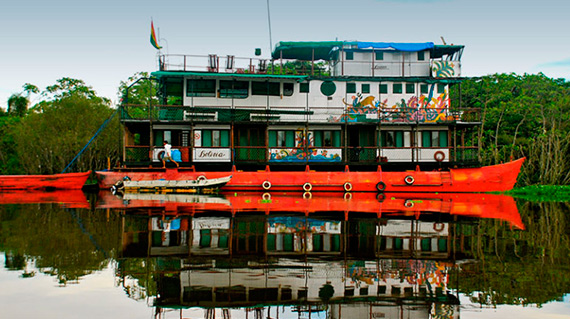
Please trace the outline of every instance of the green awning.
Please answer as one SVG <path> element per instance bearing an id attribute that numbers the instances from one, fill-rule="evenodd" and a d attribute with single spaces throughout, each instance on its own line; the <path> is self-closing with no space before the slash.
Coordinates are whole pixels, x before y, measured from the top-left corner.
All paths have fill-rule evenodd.
<path id="1" fill-rule="evenodd" d="M 279 42 L 272 54 L 272 59 L 293 59 L 310 61 L 313 60 L 328 60 L 330 59 L 333 48 L 342 47 L 344 41 L 317 41 L 313 42 Z"/>
<path id="2" fill-rule="evenodd" d="M 220 78 L 231 78 L 240 79 L 244 78 L 253 79 L 287 79 L 296 81 L 301 82 L 309 76 L 303 75 L 285 75 L 261 74 L 239 73 L 225 73 L 203 72 L 181 71 L 157 71 L 151 73 L 152 76 L 158 78 L 166 77 L 170 78 L 175 77 L 179 77 Z"/>

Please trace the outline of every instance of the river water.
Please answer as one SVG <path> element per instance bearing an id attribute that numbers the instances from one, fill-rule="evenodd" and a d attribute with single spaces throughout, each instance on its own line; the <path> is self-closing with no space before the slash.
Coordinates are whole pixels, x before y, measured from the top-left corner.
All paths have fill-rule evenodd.
<path id="1" fill-rule="evenodd" d="M 212 196 L 150 194 L 117 196 L 107 192 L 88 194 L 74 191 L 43 193 L 0 193 L 0 318 L 366 318 L 570 318 L 570 207 L 563 203 L 534 203 L 501 195 L 479 194 L 279 194 L 235 193 Z"/>

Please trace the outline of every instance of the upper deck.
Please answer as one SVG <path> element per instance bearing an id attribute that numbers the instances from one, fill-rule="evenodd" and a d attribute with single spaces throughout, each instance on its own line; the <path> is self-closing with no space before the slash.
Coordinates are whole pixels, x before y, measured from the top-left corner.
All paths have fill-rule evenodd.
<path id="1" fill-rule="evenodd" d="M 239 57 L 231 55 L 222 56 L 211 54 L 207 56 L 191 55 L 161 55 L 159 61 L 160 71 L 192 71 L 231 74 L 302 75 L 322 77 L 419 77 L 439 79 L 444 78 L 457 78 L 461 76 L 461 56 L 465 47 L 461 45 L 435 45 L 431 42 L 421 43 L 363 42 L 353 41 L 336 41 L 320 42 L 279 42 L 272 54 L 271 59 L 257 57 L 253 58 Z"/>

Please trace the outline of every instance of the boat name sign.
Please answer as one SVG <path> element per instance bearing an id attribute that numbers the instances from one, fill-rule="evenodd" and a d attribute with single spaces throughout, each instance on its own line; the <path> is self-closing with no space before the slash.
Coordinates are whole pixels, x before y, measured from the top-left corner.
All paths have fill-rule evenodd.
<path id="1" fill-rule="evenodd" d="M 225 162 L 231 160 L 231 153 L 229 148 L 219 149 L 220 148 L 215 149 L 207 148 L 195 148 L 193 153 L 193 160 L 196 162 L 216 161 Z"/>

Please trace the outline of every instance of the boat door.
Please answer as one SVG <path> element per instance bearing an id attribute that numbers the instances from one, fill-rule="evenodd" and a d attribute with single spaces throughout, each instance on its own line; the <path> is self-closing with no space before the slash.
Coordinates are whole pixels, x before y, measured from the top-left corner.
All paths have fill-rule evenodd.
<path id="1" fill-rule="evenodd" d="M 255 125 L 249 124 L 247 125 L 236 125 L 234 129 L 234 137 L 235 159 L 236 161 L 249 162 L 253 161 L 258 162 L 263 162 L 267 160 L 266 151 L 266 127 L 261 125 Z"/>
<path id="2" fill-rule="evenodd" d="M 376 131 L 377 127 L 374 125 L 354 125 L 348 127 L 348 143 L 347 154 L 350 162 L 376 162 L 377 153 L 376 140 Z"/>

